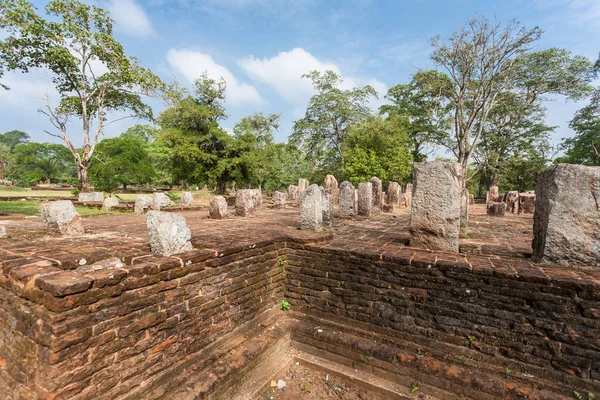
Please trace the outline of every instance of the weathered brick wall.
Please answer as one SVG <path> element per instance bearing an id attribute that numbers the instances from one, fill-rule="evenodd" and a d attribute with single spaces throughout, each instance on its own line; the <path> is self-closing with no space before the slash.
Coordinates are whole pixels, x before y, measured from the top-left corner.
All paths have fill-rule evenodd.
<path id="1" fill-rule="evenodd" d="M 472 376 L 484 376 L 486 369 L 505 376 L 515 370 L 511 377 L 542 379 L 557 385 L 565 396 L 572 396 L 575 390 L 584 388 L 599 395 L 600 385 L 600 279 L 581 273 L 540 267 L 526 262 L 474 257 L 465 258 L 448 254 L 406 250 L 394 256 L 366 253 L 309 245 L 293 244 L 286 268 L 288 296 L 294 310 L 299 310 L 316 320 L 339 322 L 336 332 L 344 332 L 340 325 L 374 334 L 370 337 L 371 351 L 374 343 L 386 343 L 404 349 L 415 364 L 426 354 L 436 354 L 438 359 L 468 366 L 471 359 L 477 363 L 469 376 L 459 376 L 457 368 L 445 372 L 457 382 L 474 383 Z M 318 344 L 327 341 L 332 328 L 318 336 L 312 326 L 303 330 L 310 332 L 302 337 L 313 346 L 332 351 L 347 341 L 347 350 L 337 350 L 340 356 L 359 349 L 359 341 L 332 337 L 329 344 Z M 393 353 L 389 362 L 404 366 L 410 365 L 406 358 Z M 488 382 L 491 397 L 497 387 Z M 436 365 L 430 372 L 441 372 L 443 368 Z"/>
<path id="2" fill-rule="evenodd" d="M 112 399 L 127 394 L 127 398 L 139 398 L 152 387 L 156 380 L 177 372 L 178 365 L 275 306 L 284 295 L 284 266 L 278 260 L 286 256 L 285 242 L 274 243 L 262 243 L 243 249 L 238 248 L 224 254 L 201 250 L 174 257 L 151 256 L 130 260 L 121 268 L 96 271 L 81 275 L 72 271 L 63 272 L 46 262 L 31 265 L 35 260 L 4 260 L 0 276 L 0 390 L 11 398 L 96 399 Z"/>

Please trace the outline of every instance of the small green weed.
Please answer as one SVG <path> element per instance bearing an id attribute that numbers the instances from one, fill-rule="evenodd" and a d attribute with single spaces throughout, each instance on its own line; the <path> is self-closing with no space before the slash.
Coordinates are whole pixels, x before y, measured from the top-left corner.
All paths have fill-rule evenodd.
<path id="1" fill-rule="evenodd" d="M 467 337 L 470 342 L 474 342 L 476 339 L 477 338 L 473 335 L 471 335 L 467 336 Z"/>
<path id="2" fill-rule="evenodd" d="M 416 358 L 419 360 L 427 355 L 426 354 L 426 353 L 421 350 L 419 350 L 416 354 Z"/>
<path id="3" fill-rule="evenodd" d="M 280 303 L 280 306 L 281 310 L 286 311 L 290 310 L 291 305 L 290 304 L 288 301 L 284 300 L 283 299 Z"/>
<path id="4" fill-rule="evenodd" d="M 370 360 L 370 356 L 368 355 L 361 355 L 360 357 L 361 361 L 366 363 Z"/>
<path id="5" fill-rule="evenodd" d="M 277 259 L 277 266 L 281 267 L 285 267 L 283 266 L 287 265 L 287 260 L 283 259 L 279 259 L 278 261 Z"/>
<path id="6" fill-rule="evenodd" d="M 413 384 L 411 391 L 412 394 L 417 393 L 420 389 L 418 385 L 419 384 Z"/>

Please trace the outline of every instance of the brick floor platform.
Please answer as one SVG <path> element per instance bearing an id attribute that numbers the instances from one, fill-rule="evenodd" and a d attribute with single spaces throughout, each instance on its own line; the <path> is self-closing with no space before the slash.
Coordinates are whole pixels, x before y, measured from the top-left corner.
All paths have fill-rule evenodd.
<path id="1" fill-rule="evenodd" d="M 421 383 L 421 392 L 442 399 L 450 392 L 458 398 L 571 399 L 574 392 L 600 394 L 600 272 L 584 269 L 570 270 L 531 263 L 532 216 L 511 214 L 503 218 L 486 217 L 484 204 L 472 208 L 469 228 L 460 241 L 460 255 L 408 247 L 409 214 L 404 210 L 396 214 L 336 221 L 333 227 L 320 232 L 299 231 L 299 209 L 261 210 L 253 217 L 209 220 L 206 212 L 182 211 L 192 232 L 193 251 L 170 257 L 151 256 L 144 216 L 123 215 L 84 217 L 85 236 L 67 238 L 45 233 L 37 219 L 4 221 L 10 236 L 0 242 L 0 389 L 9 399 L 34 398 L 72 399 L 155 398 L 213 398 L 227 394 L 254 367 L 280 353 L 271 350 L 291 345 L 339 363 L 363 369 L 397 384 Z M 285 297 L 293 305 L 291 314 L 278 311 L 278 303 Z M 116 257 L 109 266 L 95 264 Z"/>

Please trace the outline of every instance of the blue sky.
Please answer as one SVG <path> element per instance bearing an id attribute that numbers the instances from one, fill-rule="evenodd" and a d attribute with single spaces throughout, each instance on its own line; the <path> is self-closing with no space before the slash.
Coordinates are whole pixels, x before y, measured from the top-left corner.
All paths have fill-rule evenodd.
<path id="1" fill-rule="evenodd" d="M 333 69 L 342 75 L 347 87 L 372 84 L 381 96 L 371 104 L 374 109 L 383 103 L 386 90 L 395 84 L 408 82 L 411 75 L 419 69 L 434 67 L 429 59 L 429 39 L 437 34 L 446 37 L 468 19 L 478 15 L 496 18 L 502 22 L 515 18 L 528 27 L 539 26 L 546 32 L 535 48 L 563 47 L 596 61 L 600 47 L 600 0 L 510 0 L 500 1 L 446 0 L 391 0 L 387 1 L 365 0 L 323 1 L 313 0 L 95 0 L 96 4 L 108 8 L 116 22 L 115 34 L 128 52 L 167 81 L 177 79 L 187 86 L 204 71 L 215 77 L 223 76 L 228 83 L 227 120 L 222 124 L 229 130 L 243 117 L 257 111 L 281 114 L 281 128 L 275 139 L 285 142 L 295 119 L 301 118 L 312 92 L 310 84 L 300 76 L 313 69 Z M 13 90 L 0 92 L 0 132 L 16 129 L 27 131 L 35 141 L 57 141 L 43 132 L 51 124 L 35 110 L 43 104 L 42 98 L 46 92 L 53 98 L 52 86 L 44 70 L 29 74 L 7 74 L 4 80 Z M 559 126 L 553 138 L 555 144 L 563 137 L 573 135 L 566 124 L 584 103 L 566 102 L 560 98 L 548 104 L 547 124 Z M 115 136 L 140 120 L 123 120 L 106 128 L 105 137 Z M 80 124 L 71 123 L 71 137 L 79 144 Z M 46 1 L 34 1 L 41 10 Z M 161 104 L 156 104 L 155 112 L 160 112 Z"/>

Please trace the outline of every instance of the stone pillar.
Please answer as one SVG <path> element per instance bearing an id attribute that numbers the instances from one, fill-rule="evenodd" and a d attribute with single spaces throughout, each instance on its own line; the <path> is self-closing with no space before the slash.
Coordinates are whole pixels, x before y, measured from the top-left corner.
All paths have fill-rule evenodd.
<path id="1" fill-rule="evenodd" d="M 406 188 L 404 194 L 404 198 L 405 206 L 409 209 L 411 209 L 412 205 L 413 185 L 413 183 L 407 183 Z"/>
<path id="2" fill-rule="evenodd" d="M 142 214 L 144 213 L 146 209 L 152 207 L 153 203 L 152 199 L 149 197 L 145 195 L 139 195 L 136 199 L 134 207 L 134 210 L 135 214 Z"/>
<path id="3" fill-rule="evenodd" d="M 373 190 L 371 182 L 363 183 L 359 183 L 358 190 L 358 214 L 364 216 L 370 217 L 371 215 L 373 203 Z"/>
<path id="4" fill-rule="evenodd" d="M 162 192 L 155 192 L 157 193 L 153 193 L 153 210 L 159 211 L 161 208 L 170 206 L 171 205 L 171 201 L 167 195 L 166 197 L 166 194 Z"/>
<path id="5" fill-rule="evenodd" d="M 180 201 L 180 205 L 183 206 L 189 207 L 193 206 L 194 202 L 194 200 L 192 192 L 188 192 L 190 191 L 186 192 L 183 192 Z"/>
<path id="6" fill-rule="evenodd" d="M 191 233 L 184 217 L 179 214 L 169 212 L 149 211 L 146 218 L 150 241 L 150 247 L 152 252 L 163 256 L 169 256 L 190 251 L 192 248 L 191 241 Z"/>
<path id="7" fill-rule="evenodd" d="M 63 235 L 69 236 L 83 234 L 84 232 L 80 216 L 77 212 L 73 204 L 70 200 L 59 200 L 61 201 L 46 202 L 41 204 L 39 210 L 41 218 L 45 228 L 49 230 L 57 231 Z"/>
<path id="8" fill-rule="evenodd" d="M 396 182 L 389 181 L 388 185 L 386 193 L 387 193 L 387 203 L 391 206 L 392 210 L 400 206 L 400 199 L 402 194 L 400 185 Z"/>
<path id="9" fill-rule="evenodd" d="M 224 219 L 228 218 L 228 206 L 225 197 L 221 196 L 217 196 L 212 198 L 209 204 L 209 217 L 212 219 Z"/>
<path id="10" fill-rule="evenodd" d="M 473 205 L 475 204 L 474 195 L 470 194 L 468 196 L 468 203 L 469 205 Z"/>
<path id="11" fill-rule="evenodd" d="M 372 203 L 373 208 L 376 212 L 380 212 L 382 207 L 383 201 L 382 185 L 382 181 L 377 177 L 371 177 L 372 193 L 372 199 L 373 205 Z"/>
<path id="12" fill-rule="evenodd" d="M 254 210 L 254 202 L 252 193 L 247 189 L 241 189 L 236 191 L 236 195 L 235 208 L 237 216 L 246 217 L 250 216 L 250 215 Z"/>
<path id="13" fill-rule="evenodd" d="M 355 190 L 352 184 L 347 181 L 341 182 L 339 193 L 339 216 L 344 218 L 349 217 L 353 217 L 355 214 Z"/>
<path id="14" fill-rule="evenodd" d="M 333 222 L 333 195 L 327 192 L 327 190 L 321 187 L 322 201 L 322 222 L 324 226 L 331 227 Z"/>
<path id="15" fill-rule="evenodd" d="M 104 192 L 80 192 L 78 196 L 78 201 L 81 202 L 103 202 L 104 200 Z"/>
<path id="16" fill-rule="evenodd" d="M 461 228 L 465 228 L 468 226 L 469 214 L 469 194 L 467 189 L 463 187 L 460 200 L 461 202 L 461 209 L 460 224 Z"/>
<path id="17" fill-rule="evenodd" d="M 289 185 L 288 188 L 288 199 L 291 201 L 297 201 L 298 199 L 298 187 L 294 185 Z"/>
<path id="18" fill-rule="evenodd" d="M 105 199 L 104 200 L 102 209 L 108 211 L 115 207 L 119 206 L 119 201 L 117 198 L 113 197 L 109 197 Z"/>
<path id="19" fill-rule="evenodd" d="M 300 204 L 302 196 L 302 192 L 307 189 L 309 185 L 309 181 L 303 178 L 300 178 L 298 182 L 298 204 Z"/>
<path id="20" fill-rule="evenodd" d="M 286 197 L 287 199 L 286 193 L 278 191 L 274 191 L 272 196 L 273 206 L 273 208 L 278 209 L 284 209 L 286 204 Z"/>
<path id="21" fill-rule="evenodd" d="M 524 193 L 519 193 L 518 202 L 518 214 L 524 213 L 525 214 L 534 214 L 535 210 L 536 200 L 536 196 L 534 193 L 526 192 Z"/>
<path id="22" fill-rule="evenodd" d="M 413 170 L 414 192 L 413 190 L 410 232 L 410 245 L 427 249 L 454 252 L 459 252 L 459 240 L 461 209 L 461 190 L 459 178 L 461 173 L 461 167 L 459 163 L 436 162 L 427 162 L 425 163 L 414 163 Z"/>
<path id="23" fill-rule="evenodd" d="M 491 202 L 487 204 L 487 209 L 486 214 L 490 216 L 503 216 L 505 215 L 506 207 L 506 203 L 502 202 Z"/>
<path id="24" fill-rule="evenodd" d="M 337 205 L 339 202 L 339 195 L 338 182 L 334 176 L 332 175 L 327 175 L 324 184 L 324 188 L 327 192 L 331 194 L 331 196 L 332 204 Z"/>
<path id="25" fill-rule="evenodd" d="M 549 168 L 537 177 L 534 221 L 533 260 L 537 262 L 556 264 L 567 267 L 578 267 L 600 271 L 600 167 L 565 164 L 558 164 Z"/>
<path id="26" fill-rule="evenodd" d="M 499 191 L 498 186 L 490 186 L 486 196 L 486 204 L 488 204 L 492 202 L 496 202 L 499 196 Z"/>
<path id="27" fill-rule="evenodd" d="M 313 184 L 303 191 L 301 195 L 300 207 L 301 217 L 301 229 L 308 230 L 319 230 L 322 228 L 323 220 L 323 202 L 321 189 L 317 184 Z"/>
<path id="28" fill-rule="evenodd" d="M 518 199 L 519 195 L 518 191 L 508 191 L 504 196 L 504 201 L 506 204 L 506 211 L 513 213 L 515 213 L 517 206 Z"/>

